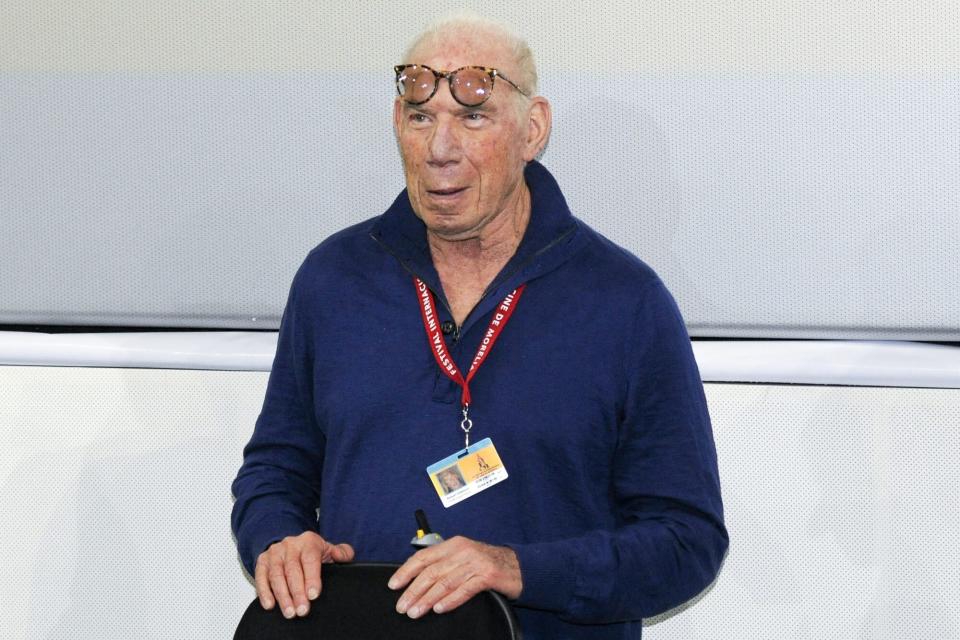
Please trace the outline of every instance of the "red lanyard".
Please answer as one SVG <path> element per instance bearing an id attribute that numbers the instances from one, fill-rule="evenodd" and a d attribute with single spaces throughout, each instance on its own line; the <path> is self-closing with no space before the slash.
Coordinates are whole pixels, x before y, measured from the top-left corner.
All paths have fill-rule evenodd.
<path id="1" fill-rule="evenodd" d="M 461 428 L 465 434 L 465 444 L 469 447 L 469 432 L 473 422 L 468 417 L 468 411 L 471 401 L 469 383 L 491 350 L 495 342 L 511 317 L 526 285 L 521 285 L 505 297 L 495 311 L 465 378 L 449 354 L 435 310 L 436 306 L 432 293 L 423 281 L 415 277 L 414 282 L 416 287 L 421 308 L 421 313 L 430 348 L 441 371 L 462 388 L 462 396 L 461 400 L 463 417 Z"/>

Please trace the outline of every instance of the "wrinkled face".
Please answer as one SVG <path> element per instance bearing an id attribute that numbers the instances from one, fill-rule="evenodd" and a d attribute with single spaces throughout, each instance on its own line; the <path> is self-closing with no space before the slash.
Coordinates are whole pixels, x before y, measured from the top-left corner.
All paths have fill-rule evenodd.
<path id="1" fill-rule="evenodd" d="M 523 171 L 526 162 L 536 155 L 530 149 L 525 99 L 503 79 L 496 81 L 491 97 L 479 107 L 465 107 L 456 102 L 450 94 L 448 81 L 444 78 L 440 82 L 436 94 L 425 104 L 411 105 L 399 99 L 394 106 L 394 123 L 403 159 L 407 188 L 412 207 L 431 232 L 446 239 L 457 240 L 476 237 L 487 224 L 508 208 L 516 206 L 522 193 Z M 511 65 L 509 53 L 500 46 L 447 40 L 423 45 L 407 63 L 423 64 L 438 70 L 453 70 L 470 64 L 497 68 L 513 81 L 517 72 Z"/>

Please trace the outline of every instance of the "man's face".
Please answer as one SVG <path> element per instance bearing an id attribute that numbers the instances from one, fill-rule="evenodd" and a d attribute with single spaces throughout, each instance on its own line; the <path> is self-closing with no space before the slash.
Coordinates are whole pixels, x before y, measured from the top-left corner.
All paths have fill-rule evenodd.
<path id="1" fill-rule="evenodd" d="M 508 82 L 497 80 L 490 98 L 479 107 L 465 107 L 456 102 L 450 93 L 448 80 L 440 79 L 436 94 L 423 105 L 411 105 L 398 98 L 394 111 L 394 122 L 402 155 L 408 192 L 413 209 L 430 231 L 445 239 L 458 240 L 476 237 L 485 226 L 507 208 L 515 206 L 522 192 L 523 169 L 531 158 L 525 103 L 518 106 L 517 100 L 527 101 Z M 422 46 L 408 63 L 423 64 L 438 70 L 452 70 L 471 65 L 494 67 L 513 80 L 518 72 L 510 66 L 510 56 L 502 47 L 448 41 Z"/>

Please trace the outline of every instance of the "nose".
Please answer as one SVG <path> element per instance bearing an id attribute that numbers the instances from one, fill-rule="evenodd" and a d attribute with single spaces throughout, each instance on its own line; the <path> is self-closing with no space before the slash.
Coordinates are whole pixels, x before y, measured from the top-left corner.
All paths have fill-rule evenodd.
<path id="1" fill-rule="evenodd" d="M 441 109 L 437 115 L 436 123 L 431 132 L 428 144 L 429 154 L 427 160 L 428 164 L 435 167 L 441 167 L 459 162 L 462 154 L 460 135 L 455 117 L 446 109 Z M 432 99 L 439 104 L 456 106 L 450 91 L 448 82 L 444 79 L 440 83 L 437 93 Z"/>
<path id="2" fill-rule="evenodd" d="M 435 168 L 457 163 L 460 159 L 462 150 L 459 137 L 459 133 L 456 129 L 456 125 L 452 118 L 440 113 L 431 133 L 428 143 L 429 154 L 426 162 Z"/>

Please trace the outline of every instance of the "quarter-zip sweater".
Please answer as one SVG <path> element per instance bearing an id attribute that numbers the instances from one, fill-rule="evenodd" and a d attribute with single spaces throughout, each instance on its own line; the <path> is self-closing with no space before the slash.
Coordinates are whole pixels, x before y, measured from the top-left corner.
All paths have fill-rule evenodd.
<path id="1" fill-rule="evenodd" d="M 573 217 L 555 180 L 541 164 L 532 161 L 524 171 L 533 206 L 530 221 L 518 249 L 459 328 L 446 337 L 450 353 L 463 372 L 468 369 L 496 306 L 519 284 L 527 285 L 510 321 L 471 382 L 472 441 L 491 438 L 510 477 L 450 508 L 443 508 L 424 468 L 462 448 L 460 388 L 441 372 L 429 348 L 413 278 L 420 277 L 435 294 L 440 322 L 453 320 L 429 251 L 424 224 L 414 215 L 405 190 L 384 214 L 336 233 L 310 252 L 295 276 L 280 327 L 277 349 L 262 409 L 232 490 L 236 498 L 232 520 L 242 561 L 252 574 L 257 556 L 275 541 L 313 529 L 330 541 L 351 543 L 360 561 L 404 562 L 413 552 L 414 510 L 424 508 L 434 530 L 446 537 L 460 535 L 515 550 L 524 588 L 514 605 L 526 639 L 593 638 L 641 638 L 641 619 L 675 607 L 699 593 L 715 579 L 727 547 L 714 442 L 703 388 L 685 326 L 672 296 L 652 268 Z"/>

